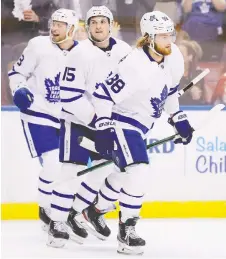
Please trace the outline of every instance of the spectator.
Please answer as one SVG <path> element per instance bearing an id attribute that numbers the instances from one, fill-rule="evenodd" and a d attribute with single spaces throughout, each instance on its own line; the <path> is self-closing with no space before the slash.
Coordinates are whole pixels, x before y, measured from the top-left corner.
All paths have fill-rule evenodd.
<path id="1" fill-rule="evenodd" d="M 203 53 L 202 54 L 202 50 L 200 46 L 197 42 L 193 41 L 181 41 L 178 45 L 179 48 L 184 58 L 184 64 L 185 68 L 184 75 L 180 83 L 182 88 L 186 85 L 191 82 L 192 79 L 202 72 L 202 70 L 198 68 L 198 62 L 201 58 Z M 200 105 L 204 104 L 204 80 L 202 80 L 194 86 L 184 95 L 182 97 L 181 95 L 180 104 L 185 105 Z"/>
<path id="2" fill-rule="evenodd" d="M 27 42 L 23 42 L 21 43 L 16 45 L 12 47 L 9 45 L 3 45 L 2 48 L 2 59 L 1 78 L 1 83 L 2 105 L 12 105 L 13 103 L 12 98 L 12 94 L 8 85 L 8 71 L 12 69 L 14 63 L 18 60 L 21 55 L 21 54 L 27 45 Z"/>
<path id="3" fill-rule="evenodd" d="M 156 0 L 151 0 L 153 1 L 147 0 L 116 0 L 116 13 L 115 18 L 119 23 L 121 25 L 121 29 L 120 32 L 123 40 L 127 42 L 128 44 L 132 45 L 141 34 L 140 29 L 140 22 L 141 18 L 145 12 L 149 12 L 153 11 L 154 5 L 155 7 Z"/>
<path id="4" fill-rule="evenodd" d="M 84 40 L 88 38 L 88 35 L 84 24 L 80 24 L 78 29 L 76 31 L 74 35 L 74 40 L 79 41 L 80 41 Z"/>
<path id="5" fill-rule="evenodd" d="M 2 37 L 4 38 L 4 42 L 10 44 L 14 43 L 14 45 L 23 42 L 27 42 L 31 38 L 40 35 L 48 35 L 49 29 L 48 20 L 52 12 L 59 8 L 74 9 L 74 1 L 64 0 L 31 0 L 32 10 L 26 10 L 23 12 L 24 16 L 24 20 L 20 21 L 13 17 L 12 13 L 14 6 L 14 0 L 2 0 L 3 17 L 2 18 Z"/>
<path id="6" fill-rule="evenodd" d="M 166 14 L 171 18 L 175 25 L 179 24 L 181 19 L 181 13 L 180 2 L 182 1 L 176 0 L 157 0 L 155 5 L 154 10 L 164 12 Z"/>
<path id="7" fill-rule="evenodd" d="M 212 104 L 224 103 L 226 106 L 226 65 L 225 63 L 224 72 L 222 76 L 221 76 L 220 80 L 219 80 L 214 93 L 213 92 L 212 101 L 211 99 Z"/>
<path id="8" fill-rule="evenodd" d="M 219 61 L 222 55 L 223 48 L 223 44 L 218 43 L 219 37 L 222 33 L 223 13 L 226 8 L 226 0 L 184 0 L 182 3 L 183 10 L 187 15 L 184 21 L 182 28 L 184 30 L 188 33 L 192 40 L 194 40 L 200 43 L 202 47 L 204 54 L 203 59 L 207 61 L 212 61 L 216 60 Z"/>
<path id="9" fill-rule="evenodd" d="M 178 45 L 180 42 L 186 40 L 184 41 L 189 41 L 190 39 L 190 38 L 187 32 L 186 32 L 182 30 L 181 30 L 177 33 L 176 38 L 176 42 L 174 42 Z"/>
<path id="10" fill-rule="evenodd" d="M 38 29 L 38 33 L 41 35 L 48 35 L 49 31 L 49 23 L 48 25 L 49 18 L 53 12 L 59 8 L 73 9 L 74 5 L 73 6 L 73 1 L 57 0 L 32 0 L 31 2 L 32 6 L 32 10 L 25 10 L 23 13 L 25 22 L 32 22 L 37 29 Z"/>
<path id="11" fill-rule="evenodd" d="M 1 48 L 1 104 L 4 105 L 11 105 L 13 104 L 11 92 L 8 85 L 8 74 L 7 65 L 11 60 L 12 62 L 12 46 L 8 44 L 4 44 L 2 41 Z"/>

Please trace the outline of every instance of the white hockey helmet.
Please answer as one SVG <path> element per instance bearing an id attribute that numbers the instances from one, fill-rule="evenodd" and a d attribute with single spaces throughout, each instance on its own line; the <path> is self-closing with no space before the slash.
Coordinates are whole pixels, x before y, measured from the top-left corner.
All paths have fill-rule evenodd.
<path id="1" fill-rule="evenodd" d="M 110 27 L 110 32 L 111 32 L 113 20 L 114 20 L 112 12 L 105 6 L 93 6 L 87 13 L 85 23 L 87 31 L 88 31 L 89 23 L 89 21 L 91 17 L 102 16 L 107 17 L 109 19 Z"/>
<path id="2" fill-rule="evenodd" d="M 165 14 L 165 13 L 158 11 L 155 11 L 151 12 L 145 13 L 141 19 L 140 23 L 140 27 L 142 35 L 143 36 L 146 34 L 148 34 L 151 39 L 153 40 L 152 44 L 150 44 L 150 48 L 156 53 L 159 55 L 160 55 L 154 48 L 154 39 L 156 34 L 167 33 L 172 33 L 174 37 L 173 38 L 173 42 L 175 39 L 175 31 L 174 24 L 170 17 Z"/>
<path id="3" fill-rule="evenodd" d="M 152 39 L 157 34 L 164 33 L 168 33 L 172 32 L 173 33 L 175 31 L 174 26 L 174 24 L 170 17 L 168 17 L 165 13 L 158 11 L 152 11 L 154 12 L 145 13 L 141 19 L 140 23 L 140 27 L 142 35 L 143 36 L 147 33 Z"/>
<path id="4" fill-rule="evenodd" d="M 77 15 L 75 11 L 73 10 L 61 8 L 61 9 L 56 10 L 52 15 L 51 18 L 51 22 L 55 21 L 64 22 L 67 24 L 67 28 L 66 37 L 63 41 L 56 43 L 61 43 L 66 40 L 70 38 L 73 38 L 75 32 L 78 28 L 79 24 L 79 20 Z M 72 34 L 72 37 L 69 37 L 68 34 L 73 25 L 74 27 Z"/>

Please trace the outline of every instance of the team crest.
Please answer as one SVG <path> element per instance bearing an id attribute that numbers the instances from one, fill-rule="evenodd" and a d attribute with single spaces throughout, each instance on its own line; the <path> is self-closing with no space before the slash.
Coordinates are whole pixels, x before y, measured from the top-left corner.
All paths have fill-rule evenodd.
<path id="1" fill-rule="evenodd" d="M 60 77 L 60 73 L 58 73 L 54 79 L 54 81 L 48 78 L 44 80 L 45 84 L 45 85 L 47 92 L 46 96 L 46 100 L 51 103 L 55 103 L 60 101 L 60 86 L 59 81 Z"/>
<path id="2" fill-rule="evenodd" d="M 160 95 L 160 98 L 151 98 L 151 100 L 150 101 L 154 111 L 152 116 L 154 118 L 159 118 L 161 116 L 162 112 L 165 102 L 166 99 L 168 95 L 168 90 L 166 84 L 162 91 Z"/>

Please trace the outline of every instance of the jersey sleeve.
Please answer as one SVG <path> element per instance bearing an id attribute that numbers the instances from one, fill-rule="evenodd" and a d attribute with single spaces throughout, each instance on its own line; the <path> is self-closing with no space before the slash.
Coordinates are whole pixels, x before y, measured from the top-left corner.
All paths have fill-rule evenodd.
<path id="1" fill-rule="evenodd" d="M 122 59 L 125 55 L 129 54 L 132 50 L 131 46 L 125 42 L 123 42 L 120 46 Z"/>
<path id="2" fill-rule="evenodd" d="M 127 97 L 130 96 L 130 91 L 128 91 L 128 88 L 120 75 L 116 69 L 113 73 L 113 71 L 109 72 L 109 73 L 106 79 L 97 83 L 96 84 L 96 89 L 94 93 L 93 94 L 93 102 L 95 107 L 96 113 L 98 117 L 111 117 L 111 112 L 113 105 L 119 103 Z"/>
<path id="3" fill-rule="evenodd" d="M 172 79 L 172 84 L 169 90 L 168 96 L 164 107 L 165 111 L 169 114 L 172 114 L 178 111 L 179 109 L 178 90 L 180 82 L 181 79 L 184 73 L 184 60 L 182 55 L 179 49 L 176 45 L 173 45 L 173 49 L 172 56 L 170 61 L 171 63 L 170 64 Z"/>
<path id="4" fill-rule="evenodd" d="M 27 46 L 18 60 L 14 65 L 11 71 L 8 72 L 9 81 L 11 90 L 13 94 L 20 85 L 26 85 L 27 83 L 26 84 L 27 79 L 31 76 L 34 71 L 35 67 L 37 63 L 37 57 L 34 40 L 30 40 Z"/>

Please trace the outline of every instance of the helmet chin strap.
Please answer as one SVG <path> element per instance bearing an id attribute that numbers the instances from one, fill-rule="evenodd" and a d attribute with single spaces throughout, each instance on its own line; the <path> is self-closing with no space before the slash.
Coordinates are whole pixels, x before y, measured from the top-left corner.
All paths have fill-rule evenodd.
<path id="1" fill-rule="evenodd" d="M 51 39 L 52 43 L 56 44 L 60 44 L 70 39 L 72 39 L 72 37 L 69 37 L 67 34 L 65 38 L 66 39 L 64 39 L 60 41 L 56 42 L 52 40 L 52 36 Z"/>
<path id="2" fill-rule="evenodd" d="M 153 40 L 149 46 L 149 49 L 150 47 L 152 51 L 156 54 L 161 57 L 163 57 L 163 55 L 156 51 L 154 45 L 154 37 L 155 37 L 154 35 Z"/>
<path id="3" fill-rule="evenodd" d="M 75 30 L 73 32 L 71 38 L 69 35 L 70 28 L 67 29 L 67 30 L 65 39 L 62 40 L 57 42 L 53 41 L 53 40 L 50 32 L 50 37 L 53 44 L 60 44 L 68 40 L 73 39 L 74 34 Z"/>

